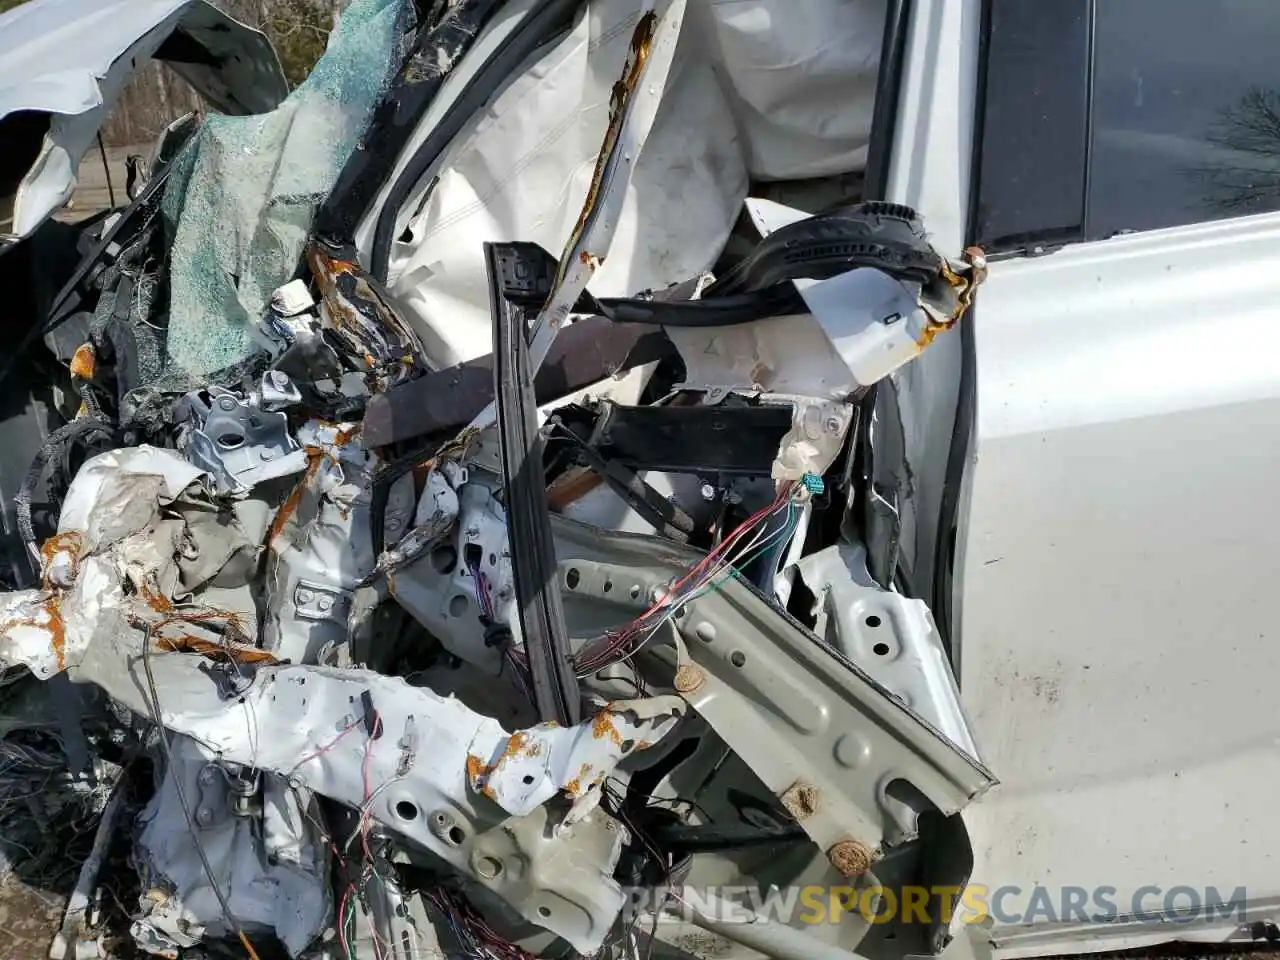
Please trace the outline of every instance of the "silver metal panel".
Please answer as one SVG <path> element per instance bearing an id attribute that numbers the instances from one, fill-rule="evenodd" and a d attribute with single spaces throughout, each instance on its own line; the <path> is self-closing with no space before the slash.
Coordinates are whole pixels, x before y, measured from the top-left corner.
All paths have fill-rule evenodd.
<path id="1" fill-rule="evenodd" d="M 1112 886 L 1122 914 L 1143 885 L 1246 888 L 1250 904 L 1264 905 L 1280 893 L 1276 864 L 1280 838 L 1272 786 L 1280 779 L 1280 717 L 1273 705 L 1272 680 L 1280 666 L 1274 583 L 1280 554 L 1280 351 L 1269 339 L 1276 303 L 1280 216 L 1266 216 L 1118 238 L 994 265 L 976 308 L 978 418 L 959 548 L 961 694 L 984 758 L 1001 777 L 1002 787 L 966 812 L 976 855 L 975 883 Z M 1185 926 L 1151 923 L 1110 927 L 1110 940 L 1091 947 L 1083 925 L 994 929 L 1006 955 L 1056 953 L 1127 945 L 1195 934 Z"/>

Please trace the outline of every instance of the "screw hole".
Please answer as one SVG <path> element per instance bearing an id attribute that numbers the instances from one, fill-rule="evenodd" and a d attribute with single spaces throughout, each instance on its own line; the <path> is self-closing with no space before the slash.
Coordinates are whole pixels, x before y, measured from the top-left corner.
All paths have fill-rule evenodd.
<path id="1" fill-rule="evenodd" d="M 875 628 L 879 627 L 882 622 L 880 617 L 876 615 L 870 615 L 865 618 L 865 622 L 868 627 Z"/>
<path id="2" fill-rule="evenodd" d="M 448 834 L 450 841 L 456 845 L 460 845 L 465 841 L 466 837 L 465 833 L 459 826 L 454 826 L 449 829 Z"/>
<path id="3" fill-rule="evenodd" d="M 455 618 L 459 618 L 465 615 L 469 608 L 469 599 L 464 595 L 458 594 L 449 601 L 449 615 Z"/>
<path id="4" fill-rule="evenodd" d="M 477 872 L 482 878 L 489 879 L 493 879 L 501 873 L 503 868 L 501 862 L 493 858 L 487 857 L 482 857 L 477 862 Z"/>
<path id="5" fill-rule="evenodd" d="M 396 803 L 394 810 L 397 817 L 406 821 L 411 821 L 417 819 L 419 812 L 418 807 L 410 801 L 403 800 Z"/>
<path id="6" fill-rule="evenodd" d="M 544 918 L 549 918 L 551 915 L 551 911 L 548 907 L 544 906 L 539 906 L 537 911 L 540 917 Z"/>
<path id="7" fill-rule="evenodd" d="M 530 775 L 526 775 L 523 779 L 523 783 L 526 785 L 531 785 L 535 782 L 535 778 Z"/>
<path id="8" fill-rule="evenodd" d="M 457 560 L 457 551 L 452 547 L 447 546 L 436 549 L 431 555 L 431 563 L 436 572 L 442 574 L 449 574 L 456 568 Z"/>
<path id="9" fill-rule="evenodd" d="M 879 642 L 873 646 L 873 650 L 876 655 L 883 656 L 887 656 L 890 652 L 890 647 L 887 643 Z"/>
<path id="10" fill-rule="evenodd" d="M 566 575 L 566 584 L 569 589 L 572 590 L 576 589 L 580 581 L 580 572 L 575 568 L 570 568 Z"/>
<path id="11" fill-rule="evenodd" d="M 220 435 L 217 439 L 218 445 L 225 449 L 234 449 L 244 444 L 245 440 L 244 436 L 230 433 Z"/>
<path id="12" fill-rule="evenodd" d="M 603 587 L 603 592 L 607 594 L 612 591 L 613 585 L 611 581 L 607 579 Z"/>
<path id="13" fill-rule="evenodd" d="M 745 666 L 746 660 L 745 654 L 740 651 L 736 651 L 731 654 L 730 661 L 734 667 L 741 668 Z"/>
<path id="14" fill-rule="evenodd" d="M 641 594 L 641 587 L 638 585 L 633 585 L 629 591 L 629 595 L 632 600 L 635 600 L 639 598 Z"/>

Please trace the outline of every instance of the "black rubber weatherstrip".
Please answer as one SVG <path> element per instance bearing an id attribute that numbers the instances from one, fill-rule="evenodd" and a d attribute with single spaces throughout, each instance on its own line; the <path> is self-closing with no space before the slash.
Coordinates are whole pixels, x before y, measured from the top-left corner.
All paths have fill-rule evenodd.
<path id="1" fill-rule="evenodd" d="M 545 485 L 543 444 L 538 425 L 536 400 L 528 363 L 527 323 L 524 310 L 509 302 L 501 292 L 500 244 L 484 244 L 495 338 L 493 349 L 496 408 L 509 539 L 518 615 L 529 664 L 536 710 L 543 722 L 554 721 L 564 726 L 576 725 L 581 717 L 581 698 L 564 616 Z"/>
<path id="2" fill-rule="evenodd" d="M 642 298 L 610 298 L 597 301 L 602 315 L 615 322 L 681 327 L 713 327 L 743 324 L 778 316 L 808 312 L 803 300 L 789 283 L 772 289 L 721 298 L 686 301 L 665 301 Z"/>
<path id="3" fill-rule="evenodd" d="M 390 253 L 400 209 L 414 188 L 465 124 L 488 101 L 515 69 L 566 24 L 585 0 L 543 0 L 540 6 L 523 21 L 483 66 L 416 151 L 394 184 L 378 212 L 369 263 L 369 272 L 380 281 L 387 282 Z"/>
<path id="4" fill-rule="evenodd" d="M 392 172 L 397 159 L 450 74 L 453 65 L 459 63 L 505 0 L 459 0 L 438 23 L 422 26 L 400 70 L 377 107 L 359 148 L 350 156 L 316 219 L 316 233 L 341 245 L 352 241 L 357 225 Z"/>
<path id="5" fill-rule="evenodd" d="M 918 213 L 905 205 L 880 202 L 865 202 L 817 214 L 779 228 L 763 239 L 752 253 L 723 274 L 702 296 L 707 300 L 765 289 L 782 282 L 798 279 L 826 279 L 858 267 L 873 267 L 898 279 L 924 284 L 936 278 L 941 268 L 941 258 L 930 245 Z"/>
<path id="6" fill-rule="evenodd" d="M 730 269 L 697 300 L 677 301 L 642 298 L 606 299 L 597 302 L 602 313 L 614 321 L 680 327 L 726 326 L 808 311 L 791 282 L 800 279 L 823 280 L 862 266 L 874 268 L 900 280 L 926 284 L 937 279 L 943 260 L 931 246 L 917 212 L 904 205 L 870 201 L 818 214 L 780 228 L 761 241 L 753 252 Z"/>

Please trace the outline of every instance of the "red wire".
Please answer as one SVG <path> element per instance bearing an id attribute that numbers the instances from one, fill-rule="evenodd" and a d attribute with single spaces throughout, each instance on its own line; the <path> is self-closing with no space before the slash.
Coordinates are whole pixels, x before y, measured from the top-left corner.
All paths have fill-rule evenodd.
<path id="1" fill-rule="evenodd" d="M 354 885 L 350 885 L 344 892 L 339 904 L 337 923 L 339 940 L 346 957 L 350 957 L 351 951 L 345 935 L 345 915 L 350 894 L 354 889 Z"/>
<path id="2" fill-rule="evenodd" d="M 663 597 L 658 600 L 622 630 L 634 630 L 648 617 L 669 605 L 674 597 L 686 583 L 703 572 L 742 538 L 753 527 L 782 506 L 789 494 L 790 487 L 788 484 L 773 501 L 750 516 L 737 527 L 734 532 L 689 571 L 679 580 L 675 582 Z"/>
<path id="3" fill-rule="evenodd" d="M 290 770 L 290 774 L 297 771 L 304 764 L 325 754 L 335 747 L 352 729 L 359 725 L 360 720 L 354 720 L 346 727 L 332 740 L 328 744 L 302 759 Z"/>

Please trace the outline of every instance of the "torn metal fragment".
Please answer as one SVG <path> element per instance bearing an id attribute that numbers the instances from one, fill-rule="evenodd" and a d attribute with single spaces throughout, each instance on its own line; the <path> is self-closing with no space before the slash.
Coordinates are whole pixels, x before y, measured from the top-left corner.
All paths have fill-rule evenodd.
<path id="1" fill-rule="evenodd" d="M 684 701 L 670 696 L 611 704 L 577 727 L 540 726 L 513 733 L 459 702 L 371 671 L 298 666 L 243 668 L 249 684 L 225 692 L 190 658 L 172 654 L 150 655 L 165 728 L 198 742 L 206 756 L 280 775 L 295 789 L 305 788 L 357 808 L 372 822 L 427 849 L 520 909 L 527 920 L 563 936 L 582 953 L 597 949 L 624 900 L 612 873 L 622 838 L 612 820 L 592 814 L 602 780 L 624 759 L 659 743 L 684 716 Z M 101 638 L 81 672 L 137 713 L 153 714 L 134 637 L 115 634 Z M 511 856 L 529 859 L 529 871 L 488 873 L 474 859 L 502 836 Z M 580 803 L 568 816 L 555 815 L 556 828 L 549 834 L 547 802 L 560 793 Z M 577 905 L 575 909 L 541 911 L 548 901 Z M 564 869 L 549 869 L 550 860 L 566 864 Z"/>
<path id="2" fill-rule="evenodd" d="M 631 176 L 632 160 L 639 152 L 655 123 L 667 74 L 671 69 L 686 10 L 685 0 L 672 0 L 660 17 L 647 2 L 634 31 L 627 61 L 611 98 L 610 119 L 583 207 L 565 246 L 549 298 L 533 322 L 529 347 L 529 371 L 535 376 L 597 268 L 609 252 Z M 492 404 L 474 418 L 471 426 L 485 426 L 492 422 L 497 410 Z"/>
<path id="3" fill-rule="evenodd" d="M 334 424 L 312 421 L 300 428 L 297 435 L 308 457 L 305 473 L 278 510 L 267 534 L 269 555 L 266 579 L 267 603 L 263 631 L 265 648 L 281 659 L 299 663 L 320 663 L 348 640 L 348 616 L 352 612 L 356 588 L 369 581 L 377 563 L 373 548 L 370 496 L 374 472 L 380 460 L 361 444 L 359 423 Z M 412 510 L 412 480 L 393 485 L 385 522 L 389 533 L 403 534 Z"/>
<path id="4" fill-rule="evenodd" d="M 270 773 L 264 779 L 262 808 L 250 817 L 236 815 L 230 773 L 213 762 L 187 737 L 173 737 L 173 765 L 165 770 L 156 793 L 141 816 L 135 854 L 142 884 L 139 912 L 131 930 L 136 940 L 152 952 L 167 953 L 197 946 L 206 939 L 234 939 L 193 843 L 201 843 L 238 924 L 249 934 L 273 932 L 295 958 L 317 939 L 331 918 L 333 901 L 329 879 L 329 856 L 316 825 L 316 798 Z M 181 806 L 183 795 L 195 808 L 192 812 L 200 833 L 194 842 Z M 235 719 L 243 725 L 246 719 L 243 709 Z M 180 796 L 176 779 L 182 777 L 183 791 Z"/>
<path id="5" fill-rule="evenodd" d="M 264 391 L 245 399 L 231 391 L 215 386 L 186 395 L 175 407 L 174 418 L 187 424 L 181 444 L 188 459 L 213 478 L 221 493 L 244 495 L 258 483 L 303 472 L 307 464 L 306 454 L 289 433 L 287 416 L 279 409 L 300 400 L 300 396 L 284 374 L 275 372 L 263 381 Z"/>

